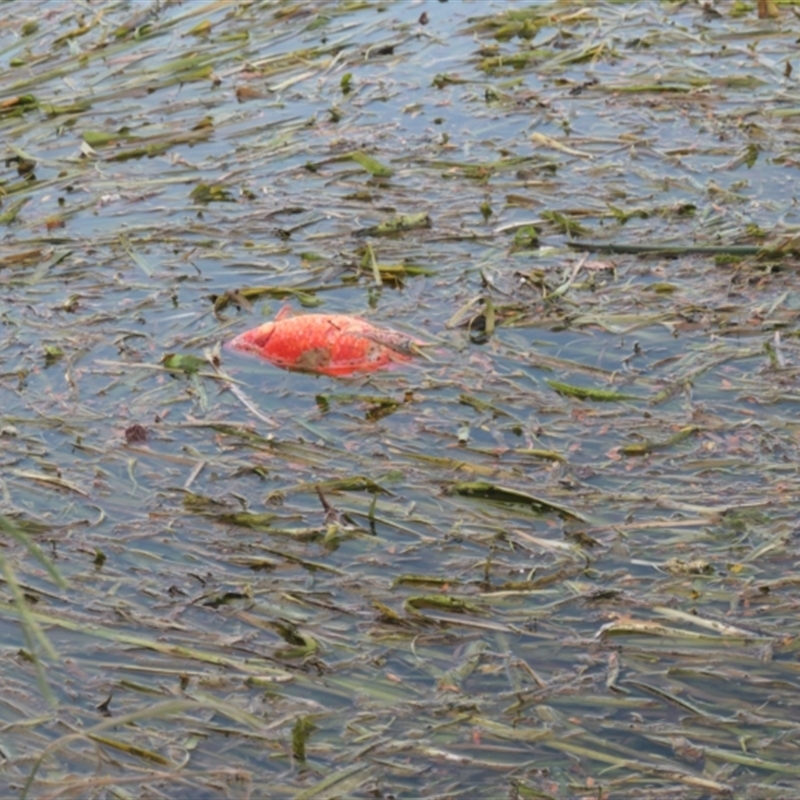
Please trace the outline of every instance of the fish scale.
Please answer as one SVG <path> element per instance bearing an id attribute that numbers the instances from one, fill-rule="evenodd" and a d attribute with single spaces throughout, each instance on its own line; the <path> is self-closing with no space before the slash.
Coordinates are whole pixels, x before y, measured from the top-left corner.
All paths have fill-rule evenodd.
<path id="1" fill-rule="evenodd" d="M 397 332 L 375 326 L 361 318 L 342 314 L 310 314 L 294 316 L 279 315 L 275 320 L 245 332 L 233 339 L 229 345 L 234 350 L 255 354 L 284 369 L 340 376 L 383 369 L 394 363 L 410 361 L 414 340 Z"/>

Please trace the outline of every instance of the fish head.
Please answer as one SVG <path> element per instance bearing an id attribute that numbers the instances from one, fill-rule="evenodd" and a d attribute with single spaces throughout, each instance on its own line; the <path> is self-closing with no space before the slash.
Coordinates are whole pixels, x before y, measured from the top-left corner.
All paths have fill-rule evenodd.
<path id="1" fill-rule="evenodd" d="M 262 325 L 244 332 L 230 341 L 227 346 L 231 349 L 242 352 L 262 353 L 269 341 L 274 331 L 275 326 L 275 322 L 268 322 Z"/>

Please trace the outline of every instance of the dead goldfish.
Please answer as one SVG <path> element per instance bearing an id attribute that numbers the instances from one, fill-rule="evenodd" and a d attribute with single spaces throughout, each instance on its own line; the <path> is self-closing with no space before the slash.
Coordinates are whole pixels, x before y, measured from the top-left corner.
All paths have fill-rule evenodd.
<path id="1" fill-rule="evenodd" d="M 290 316 L 284 308 L 274 320 L 239 335 L 228 344 L 233 350 L 255 354 L 284 369 L 339 376 L 362 372 L 371 372 L 387 367 L 393 363 L 410 361 L 415 345 L 422 344 L 398 332 L 378 327 L 360 318 L 342 314 L 310 314 Z"/>

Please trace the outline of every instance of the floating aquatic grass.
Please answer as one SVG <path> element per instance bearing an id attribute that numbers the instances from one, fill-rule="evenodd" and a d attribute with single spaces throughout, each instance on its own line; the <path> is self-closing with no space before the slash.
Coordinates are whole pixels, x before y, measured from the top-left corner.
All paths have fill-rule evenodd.
<path id="1" fill-rule="evenodd" d="M 4 243 L 0 271 L 0 505 L 4 586 L 3 778 L 17 796 L 152 795 L 220 798 L 372 796 L 683 797 L 797 795 L 795 560 L 798 369 L 797 235 L 791 204 L 798 143 L 792 45 L 800 28 L 785 4 L 550 3 L 503 7 L 401 3 L 110 5 L 99 13 L 10 2 L 4 5 L 0 182 Z M 401 370 L 345 378 L 283 372 L 220 348 L 236 334 L 275 317 L 283 304 L 324 314 L 349 314 L 426 343 Z M 55 707 L 33 682 L 45 673 Z"/>

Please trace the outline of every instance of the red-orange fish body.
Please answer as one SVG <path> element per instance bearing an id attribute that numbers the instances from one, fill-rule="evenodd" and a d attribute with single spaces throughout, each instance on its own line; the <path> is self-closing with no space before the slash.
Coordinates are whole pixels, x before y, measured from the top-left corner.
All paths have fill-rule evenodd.
<path id="1" fill-rule="evenodd" d="M 288 317 L 282 312 L 275 320 L 240 334 L 230 342 L 230 347 L 239 351 L 253 353 L 285 369 L 341 376 L 362 372 L 372 372 L 389 366 L 393 363 L 410 361 L 414 340 L 395 331 L 379 328 L 360 318 L 341 314 L 308 314 Z"/>

